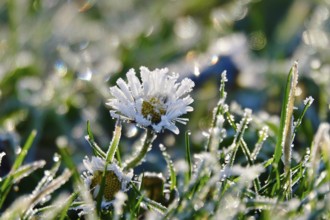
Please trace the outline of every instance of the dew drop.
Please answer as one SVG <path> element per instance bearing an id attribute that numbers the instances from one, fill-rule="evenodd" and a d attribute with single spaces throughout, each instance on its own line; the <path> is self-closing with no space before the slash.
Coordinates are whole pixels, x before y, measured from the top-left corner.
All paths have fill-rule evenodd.
<path id="1" fill-rule="evenodd" d="M 129 127 L 127 129 L 126 136 L 130 138 L 136 136 L 138 131 L 137 127 L 134 125 L 129 125 Z"/>
<path id="2" fill-rule="evenodd" d="M 214 65 L 219 61 L 219 57 L 217 55 L 213 55 L 211 58 L 211 64 Z"/>
<path id="3" fill-rule="evenodd" d="M 230 154 L 227 154 L 224 159 L 224 161 L 227 165 L 230 161 L 230 156 L 231 158 Z"/>
<path id="4" fill-rule="evenodd" d="M 14 191 L 17 192 L 19 191 L 19 188 L 16 184 L 13 188 Z"/>
<path id="5" fill-rule="evenodd" d="M 81 71 L 78 72 L 78 78 L 82 80 L 89 81 L 91 80 L 93 72 L 92 71 L 88 66 L 87 68 L 85 68 Z"/>
<path id="6" fill-rule="evenodd" d="M 54 162 L 58 162 L 60 160 L 60 156 L 58 154 L 54 154 L 53 159 Z"/>
<path id="7" fill-rule="evenodd" d="M 21 147 L 17 147 L 15 151 L 16 154 L 20 154 L 22 150 Z"/>
<path id="8" fill-rule="evenodd" d="M 194 66 L 194 75 L 198 77 L 200 74 L 200 69 L 197 63 L 195 63 Z"/>

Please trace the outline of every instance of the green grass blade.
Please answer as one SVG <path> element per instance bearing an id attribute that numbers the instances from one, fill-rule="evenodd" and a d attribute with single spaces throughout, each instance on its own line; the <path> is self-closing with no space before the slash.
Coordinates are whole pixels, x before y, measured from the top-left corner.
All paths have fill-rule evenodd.
<path id="1" fill-rule="evenodd" d="M 106 161 L 107 163 L 111 163 L 113 160 L 118 147 L 121 136 L 121 130 L 122 128 L 120 120 L 117 120 L 115 127 L 115 131 L 113 133 L 113 137 L 108 149 L 106 156 Z"/>
<path id="2" fill-rule="evenodd" d="M 43 160 L 38 160 L 40 161 L 35 161 L 33 162 L 20 167 L 19 168 L 19 169 L 12 173 L 11 173 L 6 177 L 4 178 L 8 178 L 12 179 L 12 183 L 16 183 L 20 181 L 23 178 L 29 175 L 36 170 L 43 167 L 47 163 Z"/>
<path id="3" fill-rule="evenodd" d="M 285 131 L 285 126 L 287 126 L 289 118 L 289 114 L 291 114 L 292 116 L 293 106 L 290 105 L 292 105 L 294 100 L 291 96 L 293 94 L 293 98 L 294 96 L 292 89 L 292 84 L 295 83 L 293 84 L 297 83 L 292 81 L 294 81 L 294 75 L 297 70 L 297 63 L 295 63 L 293 67 L 290 70 L 287 80 L 284 97 L 283 98 L 283 103 L 281 112 L 280 125 L 278 134 L 278 138 L 276 144 L 273 164 L 278 164 L 281 158 L 282 154 L 282 145 L 285 138 L 284 129 Z"/>
<path id="4" fill-rule="evenodd" d="M 269 178 L 271 179 L 276 178 L 276 182 L 275 187 L 272 191 L 272 195 L 278 190 L 280 190 L 281 185 L 278 170 L 280 160 L 282 155 L 282 150 L 284 154 L 284 162 L 285 170 L 288 178 L 286 182 L 288 190 L 291 189 L 290 182 L 291 177 L 290 176 L 291 152 L 291 146 L 293 134 L 293 127 L 292 129 L 293 118 L 294 100 L 296 88 L 298 81 L 298 76 L 297 63 L 296 61 L 290 70 L 288 77 L 282 104 L 280 123 L 277 142 L 276 141 L 275 151 L 273 157 L 274 159 L 272 165 L 272 171 Z"/>
<path id="5" fill-rule="evenodd" d="M 189 136 L 191 135 L 190 131 L 188 131 L 185 133 L 185 137 L 186 153 L 186 159 L 188 166 L 188 170 L 187 175 L 186 177 L 188 182 L 191 178 L 192 172 L 192 166 L 191 153 L 189 140 Z"/>
<path id="6" fill-rule="evenodd" d="M 33 130 L 29 136 L 19 155 L 16 159 L 13 165 L 12 170 L 17 170 L 23 162 L 27 154 L 29 149 L 30 149 L 35 138 L 37 133 L 36 130 Z"/>
<path id="7" fill-rule="evenodd" d="M 19 169 L 13 172 L 10 172 L 3 180 L 6 184 L 2 185 L 1 190 L 2 190 L 1 193 L 2 197 L 0 199 L 1 203 L 3 203 L 9 192 L 13 184 L 19 181 L 23 178 L 29 175 L 36 170 L 43 167 L 46 163 L 44 160 L 39 160 L 41 161 L 36 161 L 26 165 L 19 167 Z"/>
<path id="8" fill-rule="evenodd" d="M 170 174 L 170 183 L 171 181 L 170 189 L 171 191 L 175 189 L 176 187 L 176 174 L 174 168 L 174 166 L 169 154 L 166 151 L 166 149 L 164 145 L 160 144 L 159 146 L 162 152 L 163 156 L 165 159 L 167 164 L 168 170 Z"/>
<path id="9" fill-rule="evenodd" d="M 44 172 L 44 174 L 43 178 L 39 181 L 37 186 L 34 191 L 34 193 L 36 193 L 43 189 L 45 187 L 54 179 L 59 168 L 61 163 L 61 160 L 59 155 L 55 154 L 55 156 L 59 158 L 56 162 L 52 167 L 51 169 Z"/>
<path id="10" fill-rule="evenodd" d="M 96 142 L 95 143 L 94 137 L 91 131 L 90 127 L 90 123 L 91 122 L 87 121 L 87 132 L 88 134 L 85 138 L 89 143 L 93 150 L 94 154 L 95 155 L 100 157 L 104 159 L 106 158 L 106 155 L 104 151 L 100 148 Z"/>
<path id="11" fill-rule="evenodd" d="M 29 149 L 30 149 L 35 138 L 37 133 L 36 130 L 33 130 L 30 134 L 22 149 L 20 153 L 16 159 L 11 169 L 10 173 L 15 173 L 18 168 L 20 167 L 24 160 L 26 156 Z M 12 177 L 6 178 L 1 186 L 0 191 L 0 208 L 1 208 L 9 192 L 12 185 L 12 183 L 14 180 L 14 176 L 10 176 Z"/>
<path id="12" fill-rule="evenodd" d="M 24 214 L 25 215 L 28 211 L 32 209 L 43 200 L 46 196 L 51 194 L 52 193 L 69 180 L 71 173 L 68 169 L 65 169 L 62 174 L 55 179 L 52 180 L 48 185 L 43 188 L 37 193 L 32 193 L 28 202 L 28 205 L 25 210 L 22 210 Z"/>

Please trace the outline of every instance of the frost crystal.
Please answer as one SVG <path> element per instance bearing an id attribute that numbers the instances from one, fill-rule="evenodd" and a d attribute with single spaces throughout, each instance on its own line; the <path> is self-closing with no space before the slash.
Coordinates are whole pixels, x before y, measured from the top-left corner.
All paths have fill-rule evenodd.
<path id="1" fill-rule="evenodd" d="M 314 100 L 315 99 L 311 96 L 308 97 L 303 101 L 304 105 L 308 105 L 308 106 L 312 105 L 312 104 Z"/>
<path id="2" fill-rule="evenodd" d="M 2 159 L 6 154 L 3 152 L 1 152 L 0 155 L 0 167 L 1 165 Z"/>
<path id="3" fill-rule="evenodd" d="M 178 74 L 168 74 L 168 68 L 151 70 L 145 67 L 140 67 L 142 83 L 139 81 L 133 68 L 126 74 L 127 78 L 127 83 L 121 78 L 117 80 L 117 86 L 110 87 L 110 92 L 114 98 L 110 99 L 107 105 L 114 110 L 109 111 L 113 118 L 120 118 L 135 122 L 138 125 L 142 127 L 152 127 L 154 131 L 158 133 L 166 129 L 170 130 L 176 134 L 178 134 L 179 130 L 175 124 L 175 122 L 179 122 L 185 124 L 188 119 L 182 118 L 178 118 L 182 115 L 192 111 L 194 109 L 190 105 L 193 101 L 189 94 L 194 86 L 194 82 L 187 78 L 183 79 L 181 82 L 177 82 L 178 78 Z"/>

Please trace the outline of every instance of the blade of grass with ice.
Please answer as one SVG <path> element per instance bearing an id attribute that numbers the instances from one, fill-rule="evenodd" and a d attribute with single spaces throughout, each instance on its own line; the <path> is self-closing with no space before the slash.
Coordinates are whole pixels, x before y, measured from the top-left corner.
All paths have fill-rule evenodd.
<path id="1" fill-rule="evenodd" d="M 89 143 L 92 148 L 95 155 L 100 157 L 104 159 L 106 158 L 106 155 L 104 151 L 100 148 L 96 142 L 95 143 L 94 137 L 91 131 L 90 127 L 90 123 L 91 122 L 87 121 L 87 130 L 88 136 L 85 137 L 85 138 Z"/>
<path id="2" fill-rule="evenodd" d="M 187 181 L 190 181 L 192 173 L 192 165 L 191 156 L 190 145 L 189 141 L 190 131 L 188 131 L 185 133 L 185 137 L 186 153 L 186 159 L 188 166 L 188 171 L 186 177 Z"/>
<path id="3" fill-rule="evenodd" d="M 28 204 L 28 205 L 25 210 L 22 210 L 22 213 L 26 214 L 26 212 L 30 209 L 32 209 L 39 203 L 48 195 L 49 195 L 56 190 L 61 186 L 68 181 L 71 175 L 71 172 L 67 169 L 65 170 L 64 170 L 62 174 L 52 181 L 46 186 L 37 193 L 33 193 L 29 198 L 30 198 Z"/>
<path id="4" fill-rule="evenodd" d="M 169 154 L 166 151 L 166 149 L 164 145 L 160 144 L 159 146 L 161 151 L 162 151 L 163 156 L 167 164 L 169 175 L 170 173 L 170 183 L 171 181 L 170 189 L 171 191 L 175 189 L 176 187 L 176 174 L 174 168 L 174 166 Z"/>
<path id="5" fill-rule="evenodd" d="M 279 174 L 278 168 L 281 157 L 283 151 L 284 157 L 284 163 L 286 175 L 288 178 L 286 182 L 287 186 L 286 187 L 290 192 L 291 186 L 290 168 L 291 160 L 291 148 L 293 133 L 293 117 L 294 103 L 296 88 L 298 81 L 298 76 L 297 63 L 296 61 L 290 70 L 287 80 L 284 97 L 283 98 L 281 114 L 279 131 L 278 133 L 278 137 L 275 148 L 272 165 L 272 171 L 269 179 L 273 179 L 275 174 L 277 180 L 275 185 L 272 191 L 272 195 L 273 193 L 281 188 L 280 178 L 278 178 Z"/>
<path id="6" fill-rule="evenodd" d="M 35 138 L 37 133 L 36 130 L 33 130 L 30 134 L 27 140 L 20 153 L 17 157 L 11 169 L 10 173 L 12 173 L 16 172 L 23 162 L 26 156 L 29 149 L 30 149 Z M 13 182 L 15 181 L 14 176 L 9 177 L 11 178 L 6 178 L 2 184 L 0 181 L 1 186 L 0 191 L 0 208 L 1 208 L 9 192 Z"/>

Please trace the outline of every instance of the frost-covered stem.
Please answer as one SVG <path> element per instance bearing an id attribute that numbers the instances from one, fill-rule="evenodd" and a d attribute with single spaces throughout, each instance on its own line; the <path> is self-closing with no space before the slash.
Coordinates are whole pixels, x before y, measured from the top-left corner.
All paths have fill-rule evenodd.
<path id="1" fill-rule="evenodd" d="M 251 156 L 252 160 L 256 160 L 259 153 L 265 140 L 268 138 L 268 132 L 269 128 L 266 126 L 262 128 L 263 129 L 259 131 L 259 138 L 256 144 L 252 154 Z"/>
<path id="2" fill-rule="evenodd" d="M 251 120 L 251 116 L 252 112 L 250 109 L 245 109 L 244 115 L 240 123 L 237 128 L 236 134 L 234 140 L 232 144 L 233 148 L 230 159 L 230 165 L 232 166 L 234 162 L 236 155 L 236 153 L 238 149 L 240 141 L 243 140 L 243 135 L 248 125 Z"/>
<path id="3" fill-rule="evenodd" d="M 120 140 L 121 134 L 121 130 L 122 128 L 120 120 L 117 120 L 115 127 L 115 130 L 113 134 L 113 138 L 111 142 L 108 150 L 106 156 L 106 161 L 107 163 L 111 163 L 113 161 L 114 157 L 115 154 Z"/>
<path id="4" fill-rule="evenodd" d="M 219 91 L 220 93 L 220 98 L 217 105 L 214 109 L 213 111 L 213 115 L 210 132 L 210 135 L 207 142 L 206 147 L 207 150 L 211 150 L 212 144 L 213 143 L 215 142 L 215 137 L 213 136 L 216 136 L 216 132 L 213 131 L 217 129 L 217 125 L 222 122 L 219 122 L 218 120 L 220 115 L 222 116 L 228 110 L 228 106 L 225 103 L 225 99 L 226 101 L 227 94 L 225 91 L 225 84 L 228 80 L 226 76 L 226 71 L 223 71 L 221 77 L 221 82 Z"/>
<path id="5" fill-rule="evenodd" d="M 146 154 L 150 149 L 152 145 L 152 143 L 155 139 L 156 138 L 156 134 L 150 129 L 147 129 L 146 134 L 143 145 L 142 146 L 140 150 L 127 164 L 125 168 L 125 170 L 129 170 L 129 169 L 133 168 L 140 163 L 145 156 Z"/>
<path id="6" fill-rule="evenodd" d="M 323 150 L 327 150 L 330 145 L 330 123 L 328 123 L 324 122 L 320 124 L 318 129 L 315 135 L 314 136 L 311 148 L 310 159 L 310 165 L 308 173 L 310 182 L 313 183 L 317 178 L 314 177 L 317 175 L 317 170 L 320 165 L 318 165 L 322 162 L 319 160 L 321 151 Z M 312 184 L 310 184 L 310 188 L 311 187 L 315 186 Z"/>
<path id="7" fill-rule="evenodd" d="M 292 191 L 291 187 L 292 183 L 291 178 L 291 163 L 292 145 L 294 134 L 293 119 L 294 101 L 295 99 L 296 89 L 298 82 L 298 75 L 297 62 L 294 63 L 292 71 L 293 73 L 290 84 L 290 90 L 285 111 L 286 111 L 284 124 L 283 135 L 282 145 L 284 160 L 284 165 L 286 180 L 286 187 L 287 195 L 290 197 Z"/>

